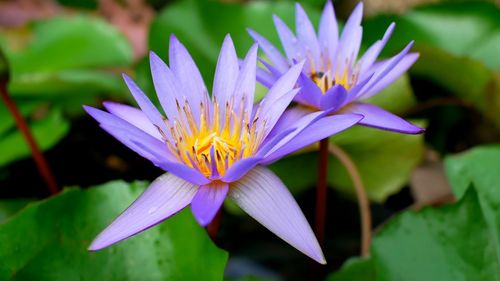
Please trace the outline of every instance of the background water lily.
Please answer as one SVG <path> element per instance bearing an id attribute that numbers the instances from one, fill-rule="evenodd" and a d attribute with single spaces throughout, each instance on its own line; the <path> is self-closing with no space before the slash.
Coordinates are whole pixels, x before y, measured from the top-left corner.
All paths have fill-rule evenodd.
<path id="1" fill-rule="evenodd" d="M 374 105 L 367 104 L 361 101 L 378 93 L 403 74 L 418 59 L 418 53 L 408 53 L 414 42 L 409 43 L 400 53 L 388 59 L 376 61 L 379 55 L 389 39 L 395 27 L 394 22 L 389 26 L 382 39 L 376 42 L 358 59 L 362 38 L 362 30 L 361 23 L 363 12 L 363 2 L 358 4 L 347 21 L 340 36 L 332 2 L 328 0 L 323 10 L 317 34 L 307 15 L 300 4 L 296 3 L 296 34 L 294 34 L 278 16 L 272 16 L 285 53 L 285 57 L 266 39 L 253 30 L 249 30 L 250 34 L 260 46 L 271 63 L 261 60 L 266 68 L 258 71 L 258 79 L 264 85 L 271 86 L 275 80 L 298 61 L 306 60 L 299 82 L 302 89 L 294 100 L 303 106 L 296 109 L 298 117 L 314 110 L 326 110 L 332 113 L 340 114 L 345 113 L 356 113 L 361 114 L 365 117 L 358 124 L 403 133 L 415 134 L 422 133 L 424 130 Z M 316 126 L 327 126 L 327 122 L 321 122 Z"/>
<path id="2" fill-rule="evenodd" d="M 90 246 L 91 251 L 101 249 L 155 225 L 189 205 L 197 221 L 204 227 L 211 222 L 227 196 L 237 203 L 242 209 L 277 235 L 318 262 L 326 263 L 321 250 L 304 216 L 290 193 L 279 179 L 269 170 L 258 165 L 276 160 L 288 153 L 308 145 L 321 138 L 321 134 L 310 134 L 307 138 L 295 137 L 327 113 L 322 111 L 309 114 L 290 126 L 275 126 L 282 115 L 299 90 L 295 85 L 302 68 L 302 62 L 294 66 L 275 82 L 264 99 L 254 107 L 253 103 L 256 79 L 257 45 L 251 48 L 240 67 L 231 38 L 227 35 L 220 53 L 214 80 L 213 97 L 209 96 L 199 71 L 188 52 L 175 36 L 171 36 L 169 54 L 170 67 L 154 54 L 150 54 L 151 71 L 159 100 L 166 115 L 166 119 L 132 80 L 124 74 L 124 79 L 141 110 L 128 106 L 109 102 L 104 104 L 109 113 L 90 107 L 84 108 L 99 122 L 101 127 L 130 148 L 168 172 L 154 181 L 141 197 L 100 234 Z M 328 132 L 333 135 L 357 123 L 363 117 L 356 114 L 334 116 L 334 126 L 329 127 Z"/>

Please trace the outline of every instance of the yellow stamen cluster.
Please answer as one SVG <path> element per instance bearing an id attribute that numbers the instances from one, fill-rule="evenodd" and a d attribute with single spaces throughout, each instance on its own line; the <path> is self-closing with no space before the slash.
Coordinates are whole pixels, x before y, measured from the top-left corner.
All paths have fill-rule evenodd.
<path id="1" fill-rule="evenodd" d="M 199 124 L 194 117 L 190 105 L 187 101 L 182 105 L 177 102 L 177 108 L 179 112 L 179 117 L 172 120 L 164 120 L 170 130 L 171 139 L 164 137 L 168 147 L 177 158 L 185 164 L 198 170 L 206 176 L 223 176 L 227 170 L 236 161 L 253 155 L 259 147 L 265 132 L 257 129 L 259 109 L 253 118 L 249 120 L 251 113 L 246 111 L 244 98 L 237 103 L 232 99 L 225 104 L 225 110 L 221 111 L 221 106 L 215 98 L 210 102 L 207 97 L 200 105 Z M 207 106 L 209 102 L 213 103 L 211 107 Z"/>
<path id="2" fill-rule="evenodd" d="M 324 95 L 331 87 L 337 85 L 341 85 L 347 90 L 351 89 L 356 83 L 358 78 L 358 71 L 354 68 L 348 67 L 349 63 L 347 60 L 344 65 L 348 66 L 342 69 L 338 63 L 336 71 L 332 71 L 332 67 L 330 62 L 326 63 L 325 71 L 317 71 L 313 64 L 311 64 L 311 68 L 310 77 L 314 82 L 321 90 Z M 312 60 L 309 61 L 312 62 Z"/>

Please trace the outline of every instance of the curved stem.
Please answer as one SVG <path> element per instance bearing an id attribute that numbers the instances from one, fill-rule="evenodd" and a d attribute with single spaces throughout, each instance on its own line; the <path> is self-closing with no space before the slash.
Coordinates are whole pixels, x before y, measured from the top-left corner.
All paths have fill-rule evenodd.
<path id="1" fill-rule="evenodd" d="M 361 241 L 361 256 L 365 257 L 369 256 L 370 252 L 371 234 L 372 222 L 370 206 L 368 198 L 360 175 L 358 170 L 356 166 L 352 160 L 347 153 L 338 146 L 334 144 L 330 143 L 328 148 L 329 152 L 337 158 L 346 169 L 348 172 L 354 185 L 359 207 L 361 220 L 361 230 L 362 234 Z"/>
<path id="2" fill-rule="evenodd" d="M 40 174 L 48 187 L 50 194 L 54 194 L 58 193 L 58 188 L 54 177 L 52 173 L 46 160 L 40 150 L 25 120 L 20 112 L 17 107 L 15 103 L 9 95 L 7 91 L 7 81 L 3 80 L 4 81 L 0 81 L 0 94 L 6 106 L 15 120 L 16 125 L 25 139 L 30 149 Z"/>
<path id="3" fill-rule="evenodd" d="M 325 226 L 326 216 L 327 194 L 327 182 L 328 160 L 328 137 L 320 141 L 319 156 L 318 172 L 318 176 L 316 192 L 316 202 L 315 225 L 315 230 L 317 238 L 321 246 L 324 246 Z"/>

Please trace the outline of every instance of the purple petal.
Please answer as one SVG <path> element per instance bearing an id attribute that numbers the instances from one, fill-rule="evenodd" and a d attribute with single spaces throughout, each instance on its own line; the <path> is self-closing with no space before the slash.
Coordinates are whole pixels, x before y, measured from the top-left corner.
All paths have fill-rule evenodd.
<path id="1" fill-rule="evenodd" d="M 298 3 L 296 3 L 296 26 L 297 36 L 299 40 L 305 48 L 306 54 L 308 59 L 311 60 L 314 65 L 314 69 L 319 70 L 320 68 L 320 46 L 314 28 L 302 6 Z"/>
<path id="2" fill-rule="evenodd" d="M 301 104 L 310 106 L 314 108 L 320 108 L 320 101 L 323 96 L 321 89 L 308 77 L 302 72 L 299 77 L 298 82 L 301 88 L 301 90 L 295 98 L 295 101 Z"/>
<path id="3" fill-rule="evenodd" d="M 298 135 L 310 125 L 326 115 L 328 112 L 320 111 L 316 111 L 308 114 L 298 120 L 292 125 L 293 131 L 287 135 L 279 138 L 281 139 L 277 142 L 276 142 L 274 146 L 266 152 L 265 159 L 261 163 L 268 163 L 268 158 L 274 154 L 274 152 L 287 145 L 287 143 L 294 139 Z M 290 153 L 292 152 L 294 151 L 290 151 Z"/>
<path id="4" fill-rule="evenodd" d="M 387 42 L 391 36 L 395 27 L 395 23 L 391 23 L 387 30 L 386 31 L 382 39 L 374 43 L 363 55 L 359 62 L 360 73 L 365 73 L 373 64 L 374 63 L 385 46 Z"/>
<path id="5" fill-rule="evenodd" d="M 220 208 L 225 199 L 229 189 L 229 185 L 226 183 L 216 181 L 209 184 L 200 186 L 200 187 L 191 202 L 191 209 L 195 218 L 201 226 L 205 227 L 211 222 Z"/>
<path id="6" fill-rule="evenodd" d="M 342 85 L 338 84 L 328 90 L 322 97 L 321 101 L 320 102 L 320 108 L 325 111 L 328 110 L 331 112 L 333 112 L 342 107 L 347 99 L 348 93 Z"/>
<path id="7" fill-rule="evenodd" d="M 262 106 L 261 115 L 261 119 L 259 119 L 258 124 L 259 125 L 258 129 L 265 129 L 264 138 L 265 138 L 273 128 L 276 123 L 279 119 L 283 113 L 293 100 L 296 94 L 301 90 L 297 88 L 290 91 L 276 100 L 272 104 L 267 102 L 266 106 Z M 265 128 L 261 127 L 265 125 Z"/>
<path id="8" fill-rule="evenodd" d="M 89 250 L 94 251 L 99 250 L 143 231 L 157 224 L 186 207 L 192 200 L 198 187 L 171 174 L 164 174 L 154 181 L 132 205 L 128 208 L 103 231 L 98 236 L 91 244 Z"/>
<path id="9" fill-rule="evenodd" d="M 261 68 L 257 68 L 256 73 L 257 81 L 261 84 L 267 88 L 271 88 L 272 86 L 275 82 L 277 78 L 270 73 L 265 70 Z"/>
<path id="10" fill-rule="evenodd" d="M 132 79 L 125 74 L 122 75 L 131 93 L 141 109 L 146 115 L 152 123 L 162 130 L 165 135 L 169 136 L 170 133 L 163 120 L 163 117 L 158 110 L 154 105 L 149 99 L 135 83 Z"/>
<path id="11" fill-rule="evenodd" d="M 225 116 L 225 105 L 230 99 L 234 92 L 239 72 L 238 60 L 232 39 L 228 34 L 224 40 L 218 59 L 214 80 L 212 95 L 215 96 L 220 105 L 221 116 Z M 223 119 L 221 122 L 225 122 Z"/>
<path id="12" fill-rule="evenodd" d="M 183 179 L 197 185 L 202 185 L 206 184 L 210 182 L 210 180 L 197 170 L 186 165 L 182 163 L 168 159 L 164 159 L 163 161 L 159 161 L 155 164 L 164 170 L 170 172 Z M 158 155 L 162 150 L 166 150 L 165 147 L 150 145 L 139 140 L 137 141 L 133 141 L 134 144 L 139 147 L 143 150 L 153 155 Z"/>
<path id="13" fill-rule="evenodd" d="M 280 72 L 285 72 L 289 67 L 288 63 L 278 50 L 277 50 L 275 46 L 273 45 L 266 39 L 254 31 L 248 28 L 248 32 L 253 39 L 257 42 L 266 55 Z"/>
<path id="14" fill-rule="evenodd" d="M 279 237 L 309 257 L 322 264 L 326 263 L 320 247 L 307 221 L 293 197 L 278 177 L 269 170 L 263 167 L 257 166 L 239 181 L 234 183 L 231 187 L 229 195 L 243 210 Z"/>
<path id="15" fill-rule="evenodd" d="M 106 109 L 112 114 L 124 120 L 159 140 L 162 140 L 162 137 L 157 128 L 151 122 L 144 113 L 144 112 L 134 107 L 126 105 L 113 102 L 104 102 L 103 104 Z"/>
<path id="16" fill-rule="evenodd" d="M 142 156 L 156 164 L 159 160 L 166 159 L 170 160 L 174 158 L 168 151 L 164 143 L 124 120 L 114 115 L 92 107 L 84 106 L 84 108 L 88 113 L 90 115 L 99 122 L 102 128 L 133 150 L 140 154 Z M 135 140 L 143 142 L 151 146 L 155 146 L 164 148 L 152 152 L 143 150 L 133 143 L 131 142 Z"/>
<path id="17" fill-rule="evenodd" d="M 177 82 L 174 74 L 163 61 L 154 52 L 150 52 L 150 65 L 153 82 L 159 101 L 167 116 L 170 120 L 174 120 L 175 118 L 179 118 L 179 113 L 177 108 L 176 101 L 183 102 L 185 98 L 183 97 L 185 96 L 180 86 Z"/>
<path id="18" fill-rule="evenodd" d="M 199 124 L 200 110 L 200 105 L 205 99 L 208 93 L 201 75 L 194 61 L 186 49 L 173 34 L 170 38 L 169 55 L 169 61 L 172 72 L 175 74 L 177 80 L 179 81 L 187 100 L 190 104 L 193 115 L 197 123 Z"/>
<path id="19" fill-rule="evenodd" d="M 302 46 L 299 41 L 288 27 L 280 18 L 273 14 L 273 18 L 275 25 L 276 29 L 288 59 L 290 62 L 294 59 L 305 59 L 305 53 Z"/>
<path id="20" fill-rule="evenodd" d="M 293 127 L 299 119 L 308 114 L 312 112 L 309 108 L 304 107 L 300 106 L 295 106 L 289 109 L 288 109 L 282 114 L 280 118 L 277 122 L 268 136 L 267 139 L 268 140 L 274 137 L 283 131 Z"/>
<path id="21" fill-rule="evenodd" d="M 357 114 L 340 114 L 338 115 L 334 115 L 321 118 L 309 126 L 282 147 L 266 157 L 262 164 L 266 165 L 275 161 L 285 156 L 290 153 L 314 143 L 325 138 L 336 134 L 358 123 L 364 116 Z"/>
<path id="22" fill-rule="evenodd" d="M 362 98 L 367 98 L 372 96 L 378 93 L 382 90 L 388 86 L 407 71 L 415 62 L 418 58 L 420 54 L 414 53 L 410 53 L 405 56 L 385 75 L 379 81 L 375 83 L 371 89 L 363 94 Z"/>
<path id="23" fill-rule="evenodd" d="M 334 8 L 330 0 L 328 0 L 326 3 L 321 16 L 319 27 L 319 40 L 320 46 L 323 51 L 323 60 L 334 59 L 338 43 L 338 27 L 335 15 Z"/>
<path id="24" fill-rule="evenodd" d="M 412 40 L 401 52 L 384 62 L 383 65 L 379 66 L 372 79 L 362 88 L 358 94 L 358 98 L 366 98 L 370 97 L 365 93 L 371 92 L 373 96 L 372 88 L 378 83 L 387 75 L 405 58 L 410 49 L 414 45 Z M 399 69 L 396 69 L 397 73 L 400 73 L 400 71 L 397 71 Z"/>
<path id="25" fill-rule="evenodd" d="M 262 111 L 266 110 L 273 106 L 274 106 L 275 102 L 283 96 L 290 92 L 294 87 L 301 72 L 304 62 L 299 63 L 293 66 L 282 76 L 276 81 L 272 87 L 268 92 L 259 105 L 262 107 Z"/>
<path id="26" fill-rule="evenodd" d="M 254 100 L 255 87 L 256 81 L 256 69 L 257 55 L 258 45 L 256 44 L 251 47 L 241 65 L 241 69 L 236 84 L 234 95 L 234 104 L 235 108 L 239 108 L 239 103 L 244 96 L 245 101 L 245 105 L 244 109 L 248 112 L 252 112 L 252 108 Z"/>
<path id="27" fill-rule="evenodd" d="M 363 14 L 363 2 L 360 2 L 356 7 L 347 21 L 341 35 L 339 45 L 343 60 L 346 59 L 350 63 L 354 63 L 354 60 L 357 58 L 361 42 L 362 36 L 362 27 L 360 26 Z"/>
<path id="28" fill-rule="evenodd" d="M 358 103 L 352 103 L 344 108 L 343 111 L 351 113 L 360 114 L 365 117 L 358 123 L 362 125 L 397 132 L 409 134 L 418 134 L 424 132 L 425 130 L 414 125 L 399 117 L 376 106 L 370 104 Z"/>
<path id="29" fill-rule="evenodd" d="M 246 158 L 238 161 L 233 164 L 226 172 L 224 176 L 220 179 L 223 181 L 229 183 L 239 180 L 242 177 L 250 170 L 258 164 L 262 159 L 261 157 L 249 157 L 251 158 Z"/>

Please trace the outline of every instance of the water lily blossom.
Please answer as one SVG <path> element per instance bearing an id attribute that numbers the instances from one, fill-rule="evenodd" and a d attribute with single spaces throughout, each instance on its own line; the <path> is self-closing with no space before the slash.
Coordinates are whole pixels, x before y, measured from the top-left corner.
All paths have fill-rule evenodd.
<path id="1" fill-rule="evenodd" d="M 395 27 L 394 23 L 389 26 L 382 39 L 376 42 L 358 59 L 362 36 L 362 30 L 361 23 L 363 11 L 363 4 L 359 3 L 347 21 L 340 36 L 332 2 L 328 1 L 325 6 L 321 17 L 317 34 L 301 4 L 296 3 L 296 35 L 292 32 L 284 22 L 277 16 L 273 17 L 278 34 L 285 52 L 285 57 L 267 40 L 253 30 L 249 30 L 250 34 L 259 45 L 269 59 L 271 63 L 261 60 L 266 69 L 258 69 L 258 80 L 264 85 L 269 87 L 296 62 L 306 60 L 304 68 L 299 80 L 299 84 L 302 89 L 294 100 L 302 105 L 294 109 L 296 118 L 315 110 L 330 111 L 331 114 L 356 113 L 365 116 L 358 124 L 366 126 L 408 134 L 421 134 L 424 130 L 376 106 L 362 101 L 378 93 L 404 73 L 418 59 L 418 53 L 408 53 L 413 43 L 409 43 L 400 53 L 388 59 L 376 61 L 378 57 L 391 35 Z M 321 122 L 314 124 L 318 127 L 328 126 L 327 122 Z"/>
<path id="2" fill-rule="evenodd" d="M 154 52 L 150 54 L 151 71 L 155 88 L 165 115 L 164 117 L 133 81 L 124 74 L 124 79 L 140 108 L 109 102 L 104 104 L 108 112 L 85 106 L 86 111 L 98 121 L 101 127 L 127 146 L 149 160 L 155 165 L 168 172 L 154 181 L 139 198 L 95 239 L 89 249 L 98 250 L 152 227 L 188 206 L 201 226 L 209 225 L 227 196 L 252 217 L 278 236 L 308 256 L 320 263 L 326 262 L 312 230 L 293 197 L 278 177 L 262 165 L 276 160 L 290 152 L 319 141 L 323 133 L 297 137 L 313 123 L 325 117 L 326 111 L 318 111 L 303 116 L 291 126 L 276 126 L 278 122 L 298 91 L 296 82 L 303 67 L 303 62 L 291 67 L 273 83 L 264 99 L 259 104 L 253 105 L 256 80 L 257 44 L 252 47 L 242 62 L 238 61 L 232 40 L 229 36 L 225 38 L 216 67 L 212 96 L 209 96 L 199 71 L 186 49 L 173 35 L 170 39 L 168 67 Z M 357 123 L 363 117 L 357 114 L 335 116 L 334 124 L 325 130 L 330 134 L 335 134 Z"/>

